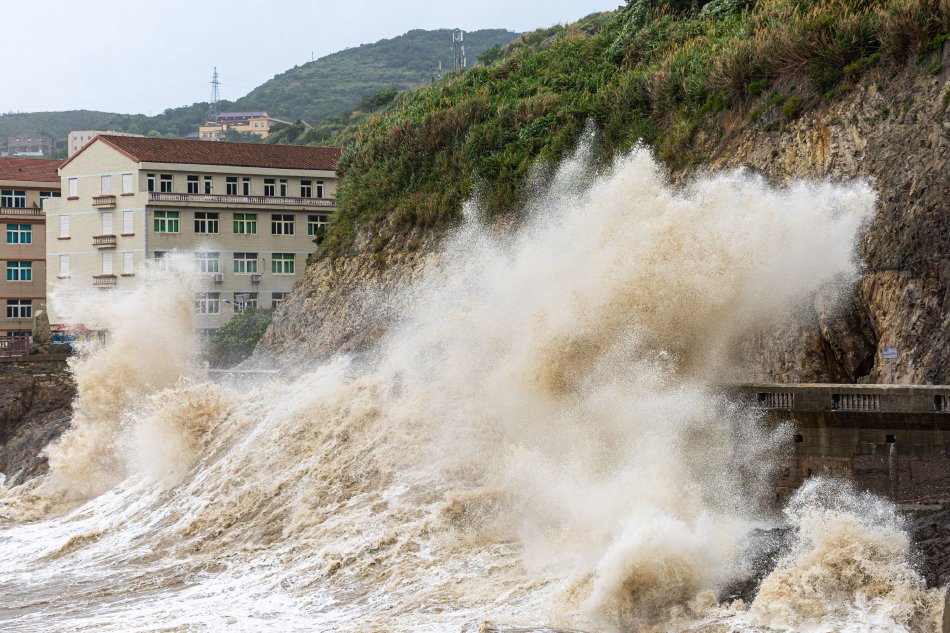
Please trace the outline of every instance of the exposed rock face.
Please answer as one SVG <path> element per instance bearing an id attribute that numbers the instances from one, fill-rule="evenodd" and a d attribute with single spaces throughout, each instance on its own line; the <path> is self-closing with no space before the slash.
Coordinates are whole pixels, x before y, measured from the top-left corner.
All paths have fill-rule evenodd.
<path id="1" fill-rule="evenodd" d="M 707 149 L 709 169 L 748 166 L 780 184 L 798 178 L 869 179 L 879 194 L 879 210 L 857 248 L 865 271 L 842 306 L 833 304 L 828 297 L 818 297 L 813 310 L 796 321 L 801 324 L 778 332 L 756 333 L 738 347 L 748 361 L 740 379 L 806 382 L 853 382 L 950 383 L 950 130 L 947 71 L 937 76 L 923 74 L 913 63 L 895 75 L 893 68 L 874 69 L 839 100 L 828 102 L 790 122 L 776 108 L 753 123 L 747 109 L 724 114 L 722 134 L 700 141 Z M 417 276 L 425 263 L 435 260 L 433 241 L 424 249 L 360 254 L 313 266 L 279 311 L 257 354 L 289 354 L 296 358 L 317 359 L 333 353 L 365 350 L 385 331 L 387 323 L 399 312 L 396 289 Z M 883 346 L 897 346 L 900 357 L 890 365 L 880 359 Z M 950 50 L 948 46 L 943 68 L 950 68 Z"/>
<path id="2" fill-rule="evenodd" d="M 71 406 L 75 393 L 75 385 L 64 359 L 32 356 L 20 359 L 15 358 L 1 359 L 0 366 L 0 473 L 9 478 L 8 483 L 19 483 L 46 472 L 47 460 L 41 453 L 47 444 L 68 427 L 71 415 Z"/>
<path id="3" fill-rule="evenodd" d="M 945 384 L 950 382 L 950 128 L 947 71 L 938 76 L 924 75 L 912 66 L 889 78 L 890 69 L 876 69 L 840 100 L 828 103 L 790 123 L 780 121 L 781 113 L 774 111 L 771 119 L 752 126 L 734 122 L 730 131 L 711 144 L 711 168 L 747 165 L 780 183 L 799 178 L 870 179 L 879 196 L 879 210 L 857 248 L 865 271 L 848 305 L 835 307 L 819 299 L 809 327 L 760 342 L 762 354 L 757 378 L 785 381 L 890 382 L 915 383 Z M 880 359 L 883 346 L 897 346 L 899 355 L 892 367 Z M 950 46 L 943 65 L 950 68 Z"/>

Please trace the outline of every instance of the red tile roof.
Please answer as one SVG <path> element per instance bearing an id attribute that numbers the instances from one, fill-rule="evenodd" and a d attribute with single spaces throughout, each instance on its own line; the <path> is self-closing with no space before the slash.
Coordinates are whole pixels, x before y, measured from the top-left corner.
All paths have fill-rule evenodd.
<path id="1" fill-rule="evenodd" d="M 0 158 L 0 180 L 17 181 L 52 182 L 60 183 L 60 178 L 57 171 L 64 161 L 40 159 L 12 158 Z"/>
<path id="2" fill-rule="evenodd" d="M 169 163 L 286 169 L 335 170 L 342 150 L 335 148 L 196 140 L 106 135 L 98 135 L 99 140 L 111 146 L 137 162 Z M 79 155 L 80 151 L 69 160 Z"/>

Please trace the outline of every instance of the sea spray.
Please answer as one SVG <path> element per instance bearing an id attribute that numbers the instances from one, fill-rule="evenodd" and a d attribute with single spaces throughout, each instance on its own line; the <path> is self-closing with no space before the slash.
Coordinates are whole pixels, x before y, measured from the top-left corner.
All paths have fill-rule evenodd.
<path id="1" fill-rule="evenodd" d="M 857 272 L 852 253 L 855 237 L 873 209 L 874 193 L 864 184 L 795 183 L 781 190 L 743 171 L 704 176 L 680 189 L 671 188 L 648 151 L 639 148 L 593 180 L 584 145 L 535 197 L 519 230 L 504 236 L 479 222 L 475 204 L 431 271 L 399 303 L 408 307 L 368 364 L 341 357 L 318 366 L 285 368 L 293 378 L 240 394 L 200 382 L 192 354 L 189 284 L 159 279 L 147 291 L 112 302 L 130 322 L 111 322 L 112 344 L 90 354 L 76 373 L 96 398 L 79 399 L 73 431 L 50 451 L 54 466 L 47 481 L 89 501 L 62 516 L 0 529 L 0 595 L 16 626 L 26 628 L 36 614 L 57 627 L 121 631 L 179 627 L 194 630 L 455 630 L 464 622 L 487 618 L 526 624 L 548 621 L 593 630 L 667 630 L 671 625 L 754 626 L 713 608 L 715 592 L 742 571 L 740 540 L 759 521 L 788 429 L 763 429 L 757 414 L 728 401 L 718 386 L 731 367 L 730 346 L 749 329 L 781 322 L 818 289 L 844 289 Z M 147 337 L 122 335 L 153 323 L 161 309 L 171 312 Z M 861 591 L 860 582 L 826 608 L 833 610 Z M 19 496 L 17 509 L 34 501 L 36 485 Z M 97 451 L 74 439 L 102 439 Z M 63 596 L 63 582 L 83 588 Z M 110 390 L 95 387 L 108 376 Z"/>

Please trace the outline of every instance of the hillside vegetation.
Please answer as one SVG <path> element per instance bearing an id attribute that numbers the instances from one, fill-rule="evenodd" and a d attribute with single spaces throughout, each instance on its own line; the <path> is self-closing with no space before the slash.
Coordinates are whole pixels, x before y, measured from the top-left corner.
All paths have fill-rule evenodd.
<path id="1" fill-rule="evenodd" d="M 281 73 L 236 101 L 236 107 L 243 110 L 265 110 L 278 117 L 319 121 L 357 107 L 363 97 L 389 89 L 405 90 L 430 82 L 440 61 L 446 71 L 454 67 L 451 29 L 434 30 L 413 30 L 403 35 L 340 51 Z M 466 55 L 471 65 L 487 48 L 510 43 L 519 34 L 501 29 L 471 31 L 465 34 Z"/>
<path id="2" fill-rule="evenodd" d="M 39 133 L 50 137 L 61 144 L 65 141 L 68 132 L 75 130 L 100 129 L 115 117 L 114 113 L 85 110 L 73 110 L 75 111 L 18 113 L 10 113 L 0 114 L 0 145 L 6 145 L 7 139 L 25 133 Z"/>
<path id="3" fill-rule="evenodd" d="M 393 238 L 456 221 L 463 202 L 477 190 L 488 214 L 506 214 L 522 206 L 524 176 L 539 162 L 556 161 L 574 146 L 588 121 L 599 128 L 604 159 L 630 148 L 639 138 L 653 145 L 671 166 L 681 168 L 702 161 L 701 141 L 721 134 L 720 112 L 727 108 L 780 127 L 823 99 L 834 100 L 847 93 L 862 74 L 875 65 L 917 64 L 922 72 L 939 73 L 950 24 L 950 0 L 758 0 L 671 1 L 632 0 L 610 17 L 600 14 L 545 36 L 523 39 L 497 54 L 495 61 L 409 93 L 357 126 L 343 131 L 337 141 L 344 145 L 338 211 L 319 250 L 322 257 L 352 252 L 358 233 L 369 234 L 373 250 L 382 250 Z"/>

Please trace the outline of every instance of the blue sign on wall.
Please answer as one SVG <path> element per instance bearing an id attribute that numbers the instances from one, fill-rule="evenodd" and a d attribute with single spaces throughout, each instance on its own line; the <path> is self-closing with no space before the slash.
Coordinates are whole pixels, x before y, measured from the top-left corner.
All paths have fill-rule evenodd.
<path id="1" fill-rule="evenodd" d="M 884 347 L 882 350 L 882 359 L 896 359 L 898 355 L 898 351 L 897 347 Z"/>

